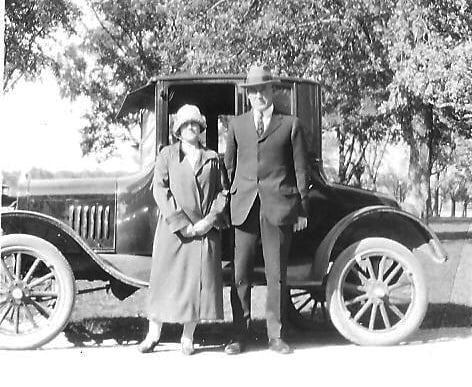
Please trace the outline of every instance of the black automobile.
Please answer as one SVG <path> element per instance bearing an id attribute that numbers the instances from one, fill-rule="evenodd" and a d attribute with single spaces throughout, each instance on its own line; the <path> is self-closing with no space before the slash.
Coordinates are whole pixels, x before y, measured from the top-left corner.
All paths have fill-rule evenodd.
<path id="1" fill-rule="evenodd" d="M 189 76 L 158 77 L 125 97 L 117 118 L 129 115 L 139 120 L 140 130 L 139 152 L 141 167 L 140 173 L 115 178 L 51 180 L 28 180 L 4 197 L 15 207 L 1 215 L 0 306 L 0 348 L 21 349 L 38 347 L 53 339 L 65 326 L 73 309 L 76 292 L 75 280 L 108 280 L 113 293 L 121 299 L 147 284 L 150 271 L 152 245 L 158 210 L 151 191 L 154 160 L 160 149 L 174 140 L 169 132 L 175 112 L 183 103 L 196 104 L 206 117 L 208 126 L 201 141 L 221 155 L 225 153 L 225 139 L 228 119 L 249 109 L 246 95 L 238 85 L 244 80 L 243 76 Z M 434 233 L 416 217 L 402 210 L 394 200 L 384 195 L 328 182 L 323 171 L 321 139 L 321 86 L 313 81 L 287 77 L 276 87 L 274 103 L 281 112 L 297 115 L 303 121 L 311 165 L 310 206 L 308 229 L 294 235 L 288 267 L 289 318 L 300 326 L 311 326 L 318 310 L 327 311 L 332 322 L 342 335 L 353 342 L 363 345 L 387 345 L 400 342 L 417 329 L 423 320 L 428 301 L 423 265 L 446 260 L 445 252 Z M 232 261 L 232 229 L 222 232 L 224 250 L 223 267 L 227 284 L 229 284 Z M 262 257 L 256 266 L 254 283 L 265 284 Z"/>

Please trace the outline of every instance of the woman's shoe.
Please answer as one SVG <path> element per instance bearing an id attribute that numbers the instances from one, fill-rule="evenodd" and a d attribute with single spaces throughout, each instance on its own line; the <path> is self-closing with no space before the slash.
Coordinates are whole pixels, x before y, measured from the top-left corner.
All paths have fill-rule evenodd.
<path id="1" fill-rule="evenodd" d="M 159 341 L 159 339 L 157 340 L 153 340 L 146 338 L 138 345 L 138 350 L 142 353 L 149 353 L 153 352 L 154 348 L 158 345 Z"/>
<path id="2" fill-rule="evenodd" d="M 188 356 L 194 354 L 195 351 L 194 346 L 192 341 L 188 340 L 182 340 L 181 343 L 181 349 L 183 354 Z"/>

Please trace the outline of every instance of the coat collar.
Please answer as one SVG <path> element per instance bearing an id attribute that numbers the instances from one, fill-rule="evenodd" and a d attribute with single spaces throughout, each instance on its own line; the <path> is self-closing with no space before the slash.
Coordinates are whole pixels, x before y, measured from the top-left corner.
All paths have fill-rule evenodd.
<path id="1" fill-rule="evenodd" d="M 202 146 L 201 150 L 202 150 L 200 157 L 195 166 L 195 174 L 197 174 L 201 168 L 205 165 L 206 162 L 212 159 L 217 159 L 218 155 L 213 150 L 206 148 Z M 184 161 L 185 155 L 181 147 L 181 142 L 179 141 L 171 145 L 171 149 L 172 155 L 178 159 L 179 163 L 181 163 Z"/>

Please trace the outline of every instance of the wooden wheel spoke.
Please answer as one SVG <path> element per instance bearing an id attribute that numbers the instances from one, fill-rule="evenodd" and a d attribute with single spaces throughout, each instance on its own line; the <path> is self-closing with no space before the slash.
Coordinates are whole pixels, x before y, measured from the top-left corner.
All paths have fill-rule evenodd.
<path id="1" fill-rule="evenodd" d="M 45 307 L 38 302 L 34 300 L 30 299 L 30 302 L 33 307 L 44 317 L 48 319 L 51 314 L 51 310 L 50 312 L 49 308 Z"/>
<path id="2" fill-rule="evenodd" d="M 14 279 L 12 274 L 9 269 L 5 263 L 3 258 L 0 258 L 0 266 L 2 270 L 0 272 L 3 271 L 3 272 L 10 283 L 14 282 Z"/>
<path id="3" fill-rule="evenodd" d="M 357 275 L 363 285 L 365 283 L 368 281 L 368 275 L 357 263 L 351 268 L 352 272 Z"/>
<path id="4" fill-rule="evenodd" d="M 366 261 L 367 268 L 369 276 L 372 279 L 376 278 L 374 269 L 372 263 L 371 259 L 369 257 L 364 259 L 364 261 Z"/>
<path id="5" fill-rule="evenodd" d="M 35 280 L 28 284 L 29 289 L 30 288 L 33 288 L 54 277 L 54 273 L 52 272 L 49 273 Z"/>
<path id="6" fill-rule="evenodd" d="M 360 285 L 356 285 L 351 283 L 345 282 L 343 285 L 343 291 L 347 290 L 348 291 L 353 293 L 356 294 L 364 293 L 364 287 Z"/>
<path id="7" fill-rule="evenodd" d="M 29 296 L 33 298 L 49 298 L 54 299 L 58 297 L 58 293 L 51 291 L 33 291 L 31 292 L 30 292 Z"/>
<path id="8" fill-rule="evenodd" d="M 17 253 L 16 255 L 15 266 L 15 278 L 16 280 L 20 280 L 21 273 L 22 255 L 21 253 Z"/>
<path id="9" fill-rule="evenodd" d="M 408 282 L 397 282 L 397 283 L 388 287 L 389 291 L 392 292 L 396 290 L 400 289 L 404 287 L 411 287 L 412 285 L 412 283 Z"/>
<path id="10" fill-rule="evenodd" d="M 385 328 L 391 328 L 391 326 L 387 311 L 384 304 L 382 302 L 380 305 L 380 310 L 383 322 L 384 322 Z"/>
<path id="11" fill-rule="evenodd" d="M 30 310 L 29 309 L 27 304 L 24 305 L 25 314 L 27 318 L 31 323 L 33 326 L 33 327 L 37 328 L 38 326 Z"/>
<path id="12" fill-rule="evenodd" d="M 366 300 L 370 297 L 366 294 L 362 294 L 352 299 L 348 300 L 344 302 L 346 306 L 353 305 L 353 304 L 361 302 Z"/>
<path id="13" fill-rule="evenodd" d="M 368 308 L 372 305 L 372 301 L 370 300 L 368 300 L 359 310 L 355 315 L 353 319 L 354 319 L 355 323 L 356 322 L 364 315 Z"/>
<path id="14" fill-rule="evenodd" d="M 388 308 L 398 317 L 400 318 L 398 319 L 403 319 L 405 316 L 396 305 L 388 303 L 387 304 Z"/>
<path id="15" fill-rule="evenodd" d="M 41 261 L 41 260 L 37 258 L 33 263 L 29 269 L 23 280 L 25 282 L 23 283 L 28 283 L 28 282 L 30 278 L 33 274 L 37 267 Z"/>
<path id="16" fill-rule="evenodd" d="M 378 270 L 378 274 L 377 279 L 382 282 L 384 274 L 385 270 L 385 266 L 387 259 L 387 257 L 383 255 L 379 263 Z"/>
<path id="17" fill-rule="evenodd" d="M 315 299 L 314 302 L 313 307 L 310 314 L 310 319 L 313 320 L 314 320 L 316 311 L 317 309 L 318 302 Z"/>
<path id="18" fill-rule="evenodd" d="M 306 295 L 309 294 L 310 294 L 310 292 L 306 290 L 302 291 L 296 292 L 294 292 L 290 294 L 291 298 L 293 298 Z"/>
<path id="19" fill-rule="evenodd" d="M 401 264 L 397 262 L 396 263 L 396 267 L 390 272 L 388 276 L 385 280 L 384 283 L 387 285 L 392 281 L 394 277 L 402 268 Z"/>
<path id="20" fill-rule="evenodd" d="M 312 299 L 310 298 L 312 297 L 308 298 L 301 304 L 301 305 L 296 308 L 297 312 L 300 312 L 305 306 L 309 304 Z"/>
<path id="21" fill-rule="evenodd" d="M 397 296 L 390 294 L 388 298 L 388 301 L 391 305 L 391 303 L 404 304 L 409 304 L 411 301 L 411 297 L 402 297 L 398 295 Z"/>
<path id="22" fill-rule="evenodd" d="M 377 314 L 377 310 L 378 306 L 375 302 L 372 307 L 371 313 L 370 315 L 369 326 L 369 330 L 373 330 L 375 325 L 375 321 Z"/>
<path id="23" fill-rule="evenodd" d="M 14 330 L 17 335 L 19 332 L 19 319 L 20 309 L 18 305 L 15 305 L 14 307 L 13 314 L 13 318 Z"/>
<path id="24" fill-rule="evenodd" d="M 2 324 L 5 319 L 7 315 L 11 310 L 13 306 L 12 304 L 9 304 L 7 308 L 4 310 L 0 316 L 0 325 Z"/>

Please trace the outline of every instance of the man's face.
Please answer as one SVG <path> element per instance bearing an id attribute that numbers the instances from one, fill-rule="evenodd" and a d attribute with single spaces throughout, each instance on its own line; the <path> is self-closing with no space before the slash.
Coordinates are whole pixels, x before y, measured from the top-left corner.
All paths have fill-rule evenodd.
<path id="1" fill-rule="evenodd" d="M 253 109 L 259 111 L 263 111 L 269 107 L 273 102 L 273 86 L 270 84 L 266 84 L 264 85 L 248 87 L 247 90 L 247 94 L 251 105 Z"/>

